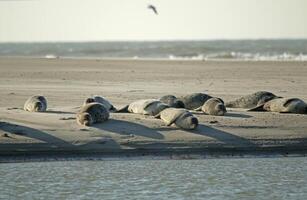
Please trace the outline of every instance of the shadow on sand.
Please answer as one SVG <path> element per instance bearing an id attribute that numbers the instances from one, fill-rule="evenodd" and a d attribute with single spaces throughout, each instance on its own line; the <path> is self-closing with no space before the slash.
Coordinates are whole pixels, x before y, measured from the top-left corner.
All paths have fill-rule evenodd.
<path id="1" fill-rule="evenodd" d="M 80 143 L 74 143 L 68 142 L 57 137 L 51 135 L 45 132 L 39 130 L 24 126 L 10 123 L 6 122 L 0 122 L 0 131 L 3 131 L 12 134 L 12 136 L 8 135 L 8 138 L 14 139 L 13 134 L 31 138 L 39 140 L 46 143 L 15 143 L 1 144 L 0 149 L 4 149 L 7 151 L 22 149 L 24 153 L 25 152 L 34 152 L 43 150 L 48 151 L 60 150 L 61 152 L 65 149 L 70 151 L 74 149 L 77 153 L 79 150 L 87 150 L 87 151 L 103 149 L 103 150 L 112 149 L 121 149 L 120 145 L 114 140 L 111 138 L 97 137 L 99 138 L 92 138 L 87 141 L 80 141 Z"/>
<path id="2" fill-rule="evenodd" d="M 192 133 L 209 137 L 213 138 L 226 144 L 229 144 L 237 146 L 247 146 L 256 147 L 257 145 L 245 138 L 238 136 L 232 134 L 224 131 L 220 130 L 207 126 L 200 124 L 199 125 L 196 130 L 190 131 Z"/>
<path id="3" fill-rule="evenodd" d="M 254 116 L 239 113 L 230 113 L 228 112 L 223 116 L 228 117 L 243 118 L 250 118 Z"/>
<path id="4" fill-rule="evenodd" d="M 146 137 L 154 139 L 163 139 L 164 137 L 163 135 L 156 130 L 137 123 L 134 123 L 126 121 L 114 119 L 109 119 L 106 123 L 96 124 L 92 127 L 106 131 L 112 132 L 117 134 L 124 135 L 134 134 L 134 135 Z"/>
<path id="5" fill-rule="evenodd" d="M 6 122 L 0 122 L 0 130 L 2 130 L 11 134 L 13 134 L 31 138 L 39 140 L 47 143 L 48 144 L 53 144 L 57 146 L 72 146 L 72 144 L 63 140 L 53 136 L 45 132 L 39 130 L 24 126 L 10 123 Z"/>
<path id="6" fill-rule="evenodd" d="M 235 113 L 231 112 L 230 114 L 230 112 L 226 112 L 224 116 L 219 116 L 209 115 L 202 112 L 192 111 L 193 114 L 198 115 L 202 115 L 214 117 L 228 117 L 243 118 L 250 118 L 254 116 L 239 113 Z"/>
<path id="7" fill-rule="evenodd" d="M 46 111 L 45 112 L 45 113 L 58 114 L 77 114 L 74 112 L 70 112 L 62 111 L 48 110 Z"/>

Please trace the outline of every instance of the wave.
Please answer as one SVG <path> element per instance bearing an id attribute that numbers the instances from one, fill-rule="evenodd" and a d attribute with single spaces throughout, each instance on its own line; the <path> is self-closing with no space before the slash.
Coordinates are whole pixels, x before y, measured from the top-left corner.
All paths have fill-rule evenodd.
<path id="1" fill-rule="evenodd" d="M 159 56 L 146 56 L 142 55 L 124 56 L 123 55 L 117 56 L 107 55 L 109 56 L 89 55 L 90 54 L 83 55 L 77 54 L 79 55 L 71 55 L 67 56 L 63 55 L 47 54 L 43 56 L 32 56 L 35 57 L 41 57 L 49 59 L 64 58 L 73 58 L 96 59 L 105 59 L 103 58 L 112 59 L 129 59 L 138 60 L 145 59 L 166 60 L 164 59 L 171 60 L 197 60 L 201 61 L 220 60 L 227 60 L 250 61 L 307 61 L 307 54 L 292 54 L 288 53 L 276 54 L 246 53 L 238 52 L 231 52 L 227 53 L 223 52 L 222 53 L 208 54 L 209 55 L 199 54 L 195 54 L 175 55 L 171 54 Z"/>
<path id="2" fill-rule="evenodd" d="M 223 52 L 221 53 L 210 54 L 208 55 L 200 54 L 191 56 L 187 56 L 183 55 L 179 56 L 172 55 L 172 54 L 168 56 L 168 59 L 173 60 L 234 60 L 253 61 L 307 61 L 307 54 L 301 54 L 303 53 L 297 54 L 284 53 L 280 54 L 270 54 L 252 53 L 232 52 L 227 53 Z"/>

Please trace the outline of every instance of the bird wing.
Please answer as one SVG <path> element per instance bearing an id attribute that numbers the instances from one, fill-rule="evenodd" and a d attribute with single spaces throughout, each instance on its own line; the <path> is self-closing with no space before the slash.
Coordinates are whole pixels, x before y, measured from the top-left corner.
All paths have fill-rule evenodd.
<path id="1" fill-rule="evenodd" d="M 155 14 L 159 14 L 158 13 L 155 7 L 153 7 L 153 10 Z"/>
<path id="2" fill-rule="evenodd" d="M 152 5 L 148 5 L 148 8 L 154 10 L 152 11 L 156 14 L 158 14 L 156 7 Z"/>

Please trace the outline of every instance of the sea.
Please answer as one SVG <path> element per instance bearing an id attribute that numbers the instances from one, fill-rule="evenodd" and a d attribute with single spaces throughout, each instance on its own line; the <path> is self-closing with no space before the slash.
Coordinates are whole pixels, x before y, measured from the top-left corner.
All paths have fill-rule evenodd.
<path id="1" fill-rule="evenodd" d="M 251 60 L 260 61 L 264 60 L 275 61 L 303 61 L 307 60 L 307 39 L 287 39 L 271 40 L 268 39 L 264 40 L 222 40 L 178 41 L 131 41 L 97 42 L 66 42 L 14 43 L 0 43 L 0 56 L 16 56 L 29 57 L 58 58 L 74 58 L 97 59 L 103 58 L 144 59 L 189 60 Z"/>
<path id="2" fill-rule="evenodd" d="M 25 200 L 40 199 L 75 200 L 84 199 L 88 200 L 99 199 L 176 199 L 237 200 L 241 199 L 248 200 L 307 200 L 307 157 L 257 158 L 229 158 L 193 160 L 128 160 L 106 161 L 70 161 L 48 162 L 6 163 L 0 165 L 0 199 L 6 200 L 11 199 L 21 199 Z"/>

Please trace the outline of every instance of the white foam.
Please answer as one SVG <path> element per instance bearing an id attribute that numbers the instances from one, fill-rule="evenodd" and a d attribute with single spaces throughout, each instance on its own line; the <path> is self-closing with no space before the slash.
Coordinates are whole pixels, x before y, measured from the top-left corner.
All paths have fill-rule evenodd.
<path id="1" fill-rule="evenodd" d="M 223 52 L 221 53 L 204 55 L 200 54 L 196 56 L 181 56 L 169 55 L 168 58 L 170 60 L 233 60 L 254 61 L 307 61 L 307 55 L 301 53 L 297 55 L 288 53 L 278 54 L 269 54 L 253 53 L 232 52 L 226 53 L 228 52 Z"/>
<path id="2" fill-rule="evenodd" d="M 54 59 L 59 57 L 57 56 L 52 54 L 49 54 L 45 55 L 45 58 L 50 59 Z"/>

